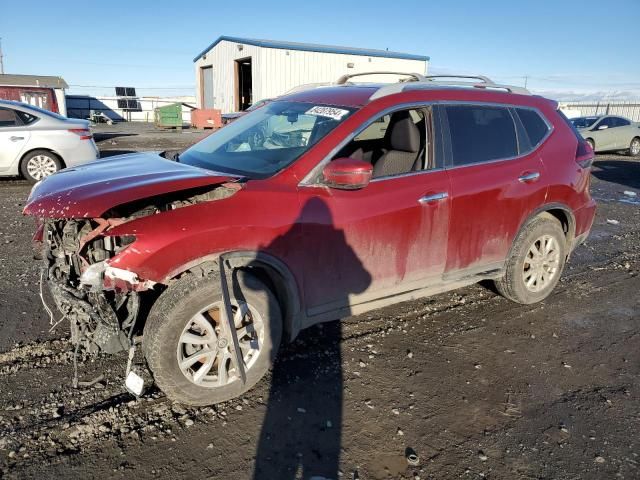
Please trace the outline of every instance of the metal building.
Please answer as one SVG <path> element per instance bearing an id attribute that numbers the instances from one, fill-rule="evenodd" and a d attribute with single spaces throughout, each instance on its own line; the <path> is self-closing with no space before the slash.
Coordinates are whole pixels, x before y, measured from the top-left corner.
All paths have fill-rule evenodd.
<path id="1" fill-rule="evenodd" d="M 197 103 L 200 108 L 217 108 L 224 113 L 243 110 L 259 100 L 276 97 L 299 85 L 312 83 L 333 82 L 343 74 L 371 71 L 394 71 L 427 74 L 428 56 L 378 50 L 312 44 L 221 36 L 194 58 L 196 79 Z M 375 77 L 367 77 L 366 81 L 376 81 Z"/>

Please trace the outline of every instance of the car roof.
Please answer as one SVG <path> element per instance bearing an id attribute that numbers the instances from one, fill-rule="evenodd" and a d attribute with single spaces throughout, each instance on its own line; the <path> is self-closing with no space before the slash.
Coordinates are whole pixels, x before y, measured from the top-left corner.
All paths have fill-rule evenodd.
<path id="1" fill-rule="evenodd" d="M 21 109 L 29 111 L 35 111 L 31 105 L 21 102 L 10 100 L 0 99 L 0 105 L 15 108 Z"/>
<path id="2" fill-rule="evenodd" d="M 517 104 L 537 105 L 541 101 L 552 101 L 536 95 L 525 95 L 486 88 L 471 88 L 463 86 L 427 85 L 410 82 L 406 82 L 403 89 L 381 96 L 377 93 L 394 84 L 382 83 L 373 83 L 351 84 L 324 86 L 314 86 L 281 96 L 276 100 L 293 101 L 350 107 L 361 107 L 377 99 L 410 93 L 429 92 L 432 98 L 441 94 L 448 99 L 460 94 L 461 100 L 471 99 L 484 102 L 511 103 L 504 99 L 518 98 Z"/>

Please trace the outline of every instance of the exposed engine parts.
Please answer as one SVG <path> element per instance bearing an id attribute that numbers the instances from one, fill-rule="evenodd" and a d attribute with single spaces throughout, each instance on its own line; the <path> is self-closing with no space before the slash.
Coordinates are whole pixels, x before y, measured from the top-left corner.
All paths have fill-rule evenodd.
<path id="1" fill-rule="evenodd" d="M 133 325 L 139 310 L 140 299 L 138 292 L 132 291 L 104 290 L 95 277 L 84 278 L 84 272 L 95 270 L 95 266 L 103 266 L 105 261 L 112 257 L 133 240 L 132 238 L 100 236 L 101 231 L 108 227 L 109 221 L 71 220 L 53 220 L 46 223 L 46 271 L 44 277 L 47 281 L 52 295 L 59 310 L 71 323 L 72 342 L 88 353 L 100 352 L 113 353 L 129 348 Z"/>

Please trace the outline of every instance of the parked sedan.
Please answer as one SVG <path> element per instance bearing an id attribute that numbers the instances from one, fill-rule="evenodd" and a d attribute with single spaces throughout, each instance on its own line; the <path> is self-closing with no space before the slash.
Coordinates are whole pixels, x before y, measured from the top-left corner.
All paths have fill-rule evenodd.
<path id="1" fill-rule="evenodd" d="M 98 158 L 99 152 L 89 129 L 89 122 L 85 120 L 67 118 L 58 114 L 19 102 L 0 100 L 0 176 L 14 176 L 21 175 L 32 183 L 39 181 L 63 168 L 80 164 Z"/>
<path id="2" fill-rule="evenodd" d="M 571 119 L 572 124 L 577 128 L 580 133 L 589 143 L 595 152 L 600 152 L 622 150 L 627 150 L 631 156 L 640 156 L 640 123 L 631 121 L 625 118 L 617 116 L 608 115 L 606 116 L 588 116 L 575 118 Z"/>

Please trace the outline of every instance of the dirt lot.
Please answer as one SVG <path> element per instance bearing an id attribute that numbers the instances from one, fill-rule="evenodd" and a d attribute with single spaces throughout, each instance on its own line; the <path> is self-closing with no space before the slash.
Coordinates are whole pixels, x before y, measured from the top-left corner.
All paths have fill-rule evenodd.
<path id="1" fill-rule="evenodd" d="M 32 222 L 19 214 L 30 187 L 18 180 L 0 180 L 0 368 L 0 478 L 247 478 L 274 479 L 323 477 L 352 479 L 403 478 L 585 479 L 640 478 L 640 294 L 640 162 L 614 155 L 598 157 L 593 174 L 593 193 L 600 206 L 589 242 L 576 251 L 556 292 L 542 304 L 527 306 L 513 304 L 480 285 L 309 329 L 283 351 L 272 374 L 241 399 L 210 408 L 187 408 L 170 403 L 155 389 L 137 401 L 121 386 L 127 355 L 99 358 L 80 366 L 81 377 L 86 380 L 104 372 L 105 380 L 89 388 L 73 389 L 70 345 L 65 324 L 52 332 L 38 297 L 38 263 L 33 260 L 30 242 Z M 204 133 L 150 132 L 138 125 L 125 130 L 118 126 L 99 129 L 102 154 L 143 149 L 178 149 L 199 139 Z M 416 452 L 418 465 L 408 465 L 406 454 Z"/>

